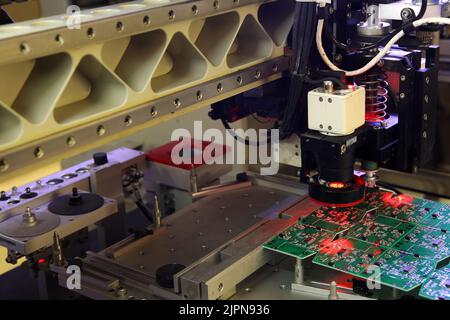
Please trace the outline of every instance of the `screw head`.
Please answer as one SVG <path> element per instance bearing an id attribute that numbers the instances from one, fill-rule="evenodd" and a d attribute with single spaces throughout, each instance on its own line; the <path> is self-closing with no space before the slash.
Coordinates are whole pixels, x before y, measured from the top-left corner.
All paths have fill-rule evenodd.
<path id="1" fill-rule="evenodd" d="M 101 126 L 98 126 L 97 130 L 97 134 L 98 136 L 102 136 L 106 134 L 106 130 L 104 126 L 100 125 Z"/>
<path id="2" fill-rule="evenodd" d="M 3 160 L 0 160 L 0 172 L 6 172 L 9 168 L 9 164 L 5 159 L 1 159 Z"/>
<path id="3" fill-rule="evenodd" d="M 34 156 L 39 159 L 43 157 L 45 153 L 43 149 L 40 147 L 36 147 L 38 148 L 35 148 L 34 152 Z"/>
<path id="4" fill-rule="evenodd" d="M 76 145 L 77 142 L 74 136 L 70 136 L 68 137 L 66 142 L 68 147 L 72 147 Z"/>
<path id="5" fill-rule="evenodd" d="M 131 116 L 126 116 L 125 120 L 124 121 L 125 125 L 127 126 L 131 126 L 133 124 L 133 120 Z"/>

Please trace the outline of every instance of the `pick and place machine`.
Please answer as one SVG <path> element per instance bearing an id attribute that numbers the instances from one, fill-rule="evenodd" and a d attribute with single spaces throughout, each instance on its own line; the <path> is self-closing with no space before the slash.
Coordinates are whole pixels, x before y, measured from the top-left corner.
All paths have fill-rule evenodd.
<path id="1" fill-rule="evenodd" d="M 285 0 L 173 0 L 153 1 L 141 0 L 85 9 L 73 6 L 60 15 L 19 22 L 8 15 L 8 1 L 1 1 L 0 57 L 0 190 L 0 245 L 6 249 L 5 264 L 16 267 L 0 276 L 0 296 L 4 299 L 203 299 L 450 299 L 450 206 L 444 202 L 450 175 L 440 174 L 440 189 L 432 189 L 437 180 L 424 177 L 449 139 L 439 134 L 439 102 L 440 40 L 449 22 L 447 4 L 432 0 L 303 1 Z M 180 157 L 201 160 L 182 164 L 173 160 L 174 148 L 180 148 L 180 141 L 159 141 L 158 133 L 175 121 L 190 122 L 193 113 L 232 135 L 231 141 L 250 149 L 269 149 L 280 170 L 271 175 L 261 175 L 263 165 L 251 164 L 243 168 L 222 160 L 235 151 L 226 143 L 196 137 L 183 140 Z M 268 129 L 266 138 L 254 141 L 231 128 L 241 125 L 248 129 Z M 202 157 L 211 146 L 216 151 Z M 421 198 L 407 190 L 421 191 Z M 142 142 L 129 145 L 127 138 Z"/>

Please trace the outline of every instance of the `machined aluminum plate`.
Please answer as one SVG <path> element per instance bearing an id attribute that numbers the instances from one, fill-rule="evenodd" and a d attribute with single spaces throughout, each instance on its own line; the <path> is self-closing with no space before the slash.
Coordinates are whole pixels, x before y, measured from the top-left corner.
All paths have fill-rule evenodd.
<path id="1" fill-rule="evenodd" d="M 215 195 L 202 199 L 188 207 L 165 219 L 162 228 L 155 231 L 154 235 L 147 236 L 113 252 L 109 251 L 108 255 L 119 264 L 145 273 L 154 278 L 157 269 L 163 265 L 177 263 L 188 267 L 192 266 L 209 254 L 244 236 L 269 219 L 278 219 L 278 214 L 298 202 L 299 197 L 279 191 L 261 187 L 251 187 L 228 192 L 223 194 Z"/>
<path id="2" fill-rule="evenodd" d="M 102 207 L 89 213 L 77 216 L 58 216 L 51 214 L 48 210 L 48 206 L 51 202 L 45 203 L 40 206 L 31 208 L 31 210 L 37 217 L 46 222 L 44 230 L 37 223 L 35 232 L 31 232 L 32 228 L 25 233 L 20 229 L 14 228 L 22 218 L 21 216 L 15 216 L 1 223 L 0 224 L 0 244 L 10 249 L 25 255 L 30 254 L 38 250 L 49 247 L 53 244 L 53 236 L 56 231 L 62 239 L 76 232 L 94 224 L 118 212 L 117 201 L 108 198 L 104 198 L 105 203 Z M 80 190 L 80 194 L 85 191 Z"/>
<path id="3" fill-rule="evenodd" d="M 0 224 L 0 233 L 10 237 L 19 238 L 27 238 L 40 235 L 48 232 L 54 229 L 59 226 L 60 222 L 60 218 L 56 215 L 45 211 L 43 212 L 36 213 L 36 222 L 32 224 L 25 223 L 20 215 L 15 216 L 1 223 Z"/>

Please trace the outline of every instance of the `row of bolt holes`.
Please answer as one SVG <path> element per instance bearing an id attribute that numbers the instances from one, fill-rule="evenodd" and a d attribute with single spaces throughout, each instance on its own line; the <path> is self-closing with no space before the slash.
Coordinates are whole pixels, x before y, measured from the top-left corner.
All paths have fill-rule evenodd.
<path id="1" fill-rule="evenodd" d="M 39 159 L 44 158 L 45 152 L 42 147 L 36 147 L 34 150 L 34 156 Z M 77 141 L 74 136 L 69 136 L 66 141 L 67 146 L 70 148 L 76 145 Z M 0 160 L 0 172 L 4 172 L 8 170 L 9 166 L 5 159 Z M 100 138 L 106 134 L 106 128 L 102 125 L 97 127 L 96 133 Z M 124 122 L 125 126 L 130 127 L 133 123 L 133 118 L 129 115 L 125 117 Z M 173 103 L 175 108 L 178 109 L 182 106 L 182 101 L 178 98 L 176 98 Z M 154 106 L 150 108 L 150 113 L 153 118 L 157 116 L 158 114 L 157 108 Z M 196 91 L 196 97 L 198 101 L 203 100 L 203 95 L 202 91 Z M 222 82 L 217 85 L 217 92 L 222 93 L 224 89 Z M 256 80 L 261 79 L 261 71 L 257 70 L 254 76 Z M 240 75 L 236 79 L 239 86 L 243 84 L 243 79 Z M 272 68 L 273 73 L 278 71 L 278 65 L 274 64 Z"/>
<path id="2" fill-rule="evenodd" d="M 58 185 L 64 182 L 64 180 L 69 180 L 78 177 L 78 174 L 82 174 L 88 172 L 88 169 L 86 168 L 81 168 L 76 171 L 78 173 L 70 173 L 62 175 L 60 179 L 57 179 L 59 178 L 49 180 L 46 184 L 52 186 Z M 15 205 L 21 202 L 21 200 L 17 199 L 13 199 L 6 203 L 9 205 Z"/>
<path id="3" fill-rule="evenodd" d="M 31 52 L 31 48 L 28 43 L 24 42 L 20 44 L 19 50 L 23 54 L 27 54 Z M 91 27 L 87 29 L 86 34 L 89 39 L 94 39 L 96 34 L 94 28 Z M 125 27 L 122 21 L 118 21 L 115 27 L 117 32 L 124 32 Z M 61 47 L 64 43 L 64 38 L 59 34 L 57 34 L 54 39 L 56 43 Z M 175 10 L 168 10 L 168 19 L 171 21 L 175 20 Z M 147 26 L 152 22 L 149 16 L 144 16 L 143 20 L 143 24 Z M 191 9 L 193 15 L 198 15 L 199 11 L 198 7 L 194 4 Z M 217 0 L 212 4 L 216 10 L 220 8 L 220 2 Z M 233 0 L 233 2 L 236 6 L 240 0 Z"/>

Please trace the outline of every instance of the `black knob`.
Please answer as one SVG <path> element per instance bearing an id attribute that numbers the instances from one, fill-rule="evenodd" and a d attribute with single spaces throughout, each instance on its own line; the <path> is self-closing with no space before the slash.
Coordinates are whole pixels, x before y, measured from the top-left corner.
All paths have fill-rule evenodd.
<path id="1" fill-rule="evenodd" d="M 94 161 L 94 163 L 96 166 L 100 166 L 108 163 L 108 158 L 107 153 L 103 152 L 98 152 L 100 153 L 95 153 L 93 157 Z"/>

